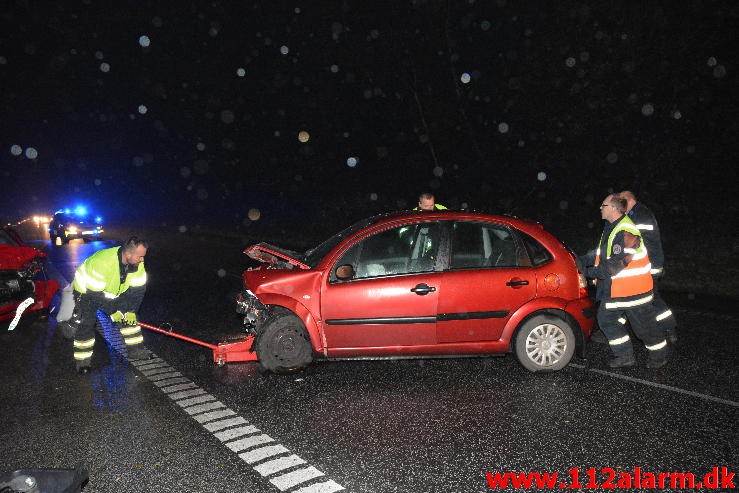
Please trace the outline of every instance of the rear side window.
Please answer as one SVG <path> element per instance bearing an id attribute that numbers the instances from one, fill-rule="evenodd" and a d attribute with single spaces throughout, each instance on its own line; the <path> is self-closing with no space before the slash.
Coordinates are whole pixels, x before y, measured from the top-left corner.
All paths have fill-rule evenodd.
<path id="1" fill-rule="evenodd" d="M 518 267 L 530 265 L 526 257 L 521 250 L 511 230 L 504 226 L 486 223 L 460 221 L 453 224 L 452 235 L 450 269 L 480 268 L 495 267 L 501 268 L 508 267 Z"/>
<path id="2" fill-rule="evenodd" d="M 536 266 L 542 265 L 552 260 L 552 255 L 543 245 L 533 238 L 525 233 L 519 232 L 525 246 L 528 255 L 530 259 L 531 265 Z"/>

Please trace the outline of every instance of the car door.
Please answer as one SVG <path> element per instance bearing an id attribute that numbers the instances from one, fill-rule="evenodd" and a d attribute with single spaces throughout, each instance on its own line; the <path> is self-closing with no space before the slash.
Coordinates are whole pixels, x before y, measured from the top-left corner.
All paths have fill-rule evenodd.
<path id="1" fill-rule="evenodd" d="M 526 252 L 511 229 L 503 225 L 492 223 L 468 221 L 458 221 L 453 223 L 450 234 L 451 240 L 448 270 L 444 272 L 440 288 L 442 293 L 438 305 L 437 336 L 438 343 L 499 340 L 502 332 L 510 317 L 519 307 L 536 297 L 536 272 L 530 265 Z"/>
<path id="2" fill-rule="evenodd" d="M 339 348 L 361 348 L 346 355 L 360 355 L 363 348 L 394 348 L 400 346 L 434 345 L 436 341 L 436 315 L 440 274 L 437 270 L 440 238 L 440 222 L 425 222 L 389 228 L 375 233 L 355 243 L 333 265 L 330 277 L 321 294 L 321 310 L 328 350 Z M 351 279 L 342 281 L 335 277 L 337 267 L 348 264 L 353 266 L 354 275 Z M 384 353 L 376 351 L 372 354 L 385 354 L 394 352 L 389 350 Z"/>

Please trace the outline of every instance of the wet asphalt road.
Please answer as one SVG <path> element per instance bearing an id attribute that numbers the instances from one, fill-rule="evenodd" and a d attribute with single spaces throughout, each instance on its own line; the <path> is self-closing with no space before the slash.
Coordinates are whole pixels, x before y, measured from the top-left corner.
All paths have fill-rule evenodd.
<path id="1" fill-rule="evenodd" d="M 560 472 L 579 467 L 582 480 L 588 467 L 595 467 L 602 482 L 601 467 L 624 471 L 685 471 L 701 475 L 718 465 L 736 472 L 739 461 L 739 392 L 737 364 L 739 353 L 739 315 L 735 308 L 719 312 L 676 305 L 681 339 L 663 370 L 644 369 L 644 349 L 637 354 L 643 364 L 634 370 L 607 371 L 607 347 L 591 344 L 588 361 L 579 360 L 556 374 L 532 374 L 521 368 L 512 355 L 499 358 L 344 362 L 319 362 L 302 373 L 286 376 L 262 374 L 252 362 L 215 367 L 208 349 L 147 331 L 146 344 L 159 358 L 132 366 L 116 348 L 115 334 L 97 340 L 93 373 L 80 377 L 74 373 L 70 344 L 57 334 L 55 320 L 29 316 L 13 333 L 0 327 L 0 472 L 33 467 L 71 467 L 81 460 L 91 473 L 85 492 L 132 491 L 313 492 L 328 491 L 385 492 L 490 492 L 485 472 Z M 248 263 L 241 250 L 255 239 L 183 235 L 175 228 L 150 233 L 153 243 L 146 261 L 150 284 L 139 318 L 155 325 L 169 321 L 179 332 L 213 342 L 238 333 L 240 322 L 233 309 L 233 297 L 240 286 L 240 272 Z M 76 241 L 55 248 L 41 240 L 30 243 L 49 252 L 53 274 L 70 280 L 77 265 L 93 251 L 113 243 Z"/>

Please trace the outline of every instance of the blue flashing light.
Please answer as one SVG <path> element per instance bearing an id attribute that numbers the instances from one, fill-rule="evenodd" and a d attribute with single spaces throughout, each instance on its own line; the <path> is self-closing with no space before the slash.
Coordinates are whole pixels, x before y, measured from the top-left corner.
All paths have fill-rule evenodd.
<path id="1" fill-rule="evenodd" d="M 97 224 L 101 224 L 102 222 L 102 218 L 100 216 L 96 216 L 95 219 L 95 221 Z"/>
<path id="2" fill-rule="evenodd" d="M 86 207 L 79 205 L 81 206 L 77 206 L 74 211 L 78 216 L 84 216 L 87 214 L 87 210 Z"/>

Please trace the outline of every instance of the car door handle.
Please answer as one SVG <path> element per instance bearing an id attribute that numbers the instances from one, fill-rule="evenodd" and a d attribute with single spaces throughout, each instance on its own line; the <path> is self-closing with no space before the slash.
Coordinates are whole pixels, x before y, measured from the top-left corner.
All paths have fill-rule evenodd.
<path id="1" fill-rule="evenodd" d="M 432 286 L 428 286 L 427 284 L 423 283 L 417 285 L 413 288 L 410 291 L 422 296 L 427 294 L 431 292 L 435 292 L 436 288 Z"/>
<path id="2" fill-rule="evenodd" d="M 509 286 L 515 288 L 513 289 L 519 288 L 523 286 L 529 285 L 529 281 L 516 278 L 514 278 L 507 282 L 506 281 L 506 286 Z"/>

